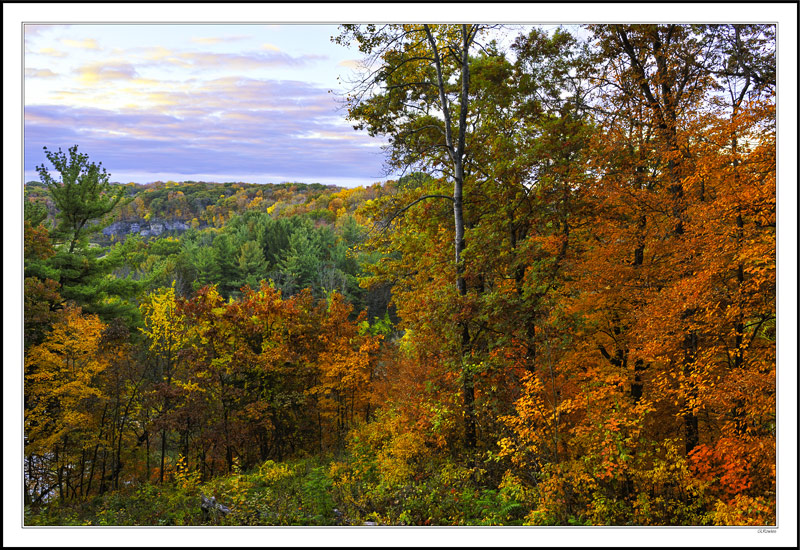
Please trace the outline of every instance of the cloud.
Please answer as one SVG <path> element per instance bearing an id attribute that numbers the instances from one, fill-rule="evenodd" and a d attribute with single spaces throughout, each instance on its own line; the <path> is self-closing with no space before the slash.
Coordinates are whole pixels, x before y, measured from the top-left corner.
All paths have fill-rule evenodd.
<path id="1" fill-rule="evenodd" d="M 240 35 L 238 36 L 214 37 L 195 37 L 191 38 L 191 42 L 202 44 L 209 44 L 211 45 L 226 42 L 240 41 L 249 37 Z"/>
<path id="2" fill-rule="evenodd" d="M 100 48 L 96 40 L 92 39 L 78 40 L 66 39 L 62 39 L 61 42 L 62 43 L 73 48 L 95 50 L 99 50 Z"/>
<path id="3" fill-rule="evenodd" d="M 297 57 L 281 52 L 242 54 L 196 52 L 183 52 L 163 59 L 167 62 L 189 68 L 202 69 L 221 67 L 239 70 L 252 70 L 262 68 L 272 68 L 280 66 L 301 66 L 317 61 L 327 59 L 327 56 L 319 55 L 306 55 Z"/>
<path id="4" fill-rule="evenodd" d="M 43 48 L 34 53 L 36 53 L 52 57 L 57 57 L 62 58 L 68 56 L 65 52 L 51 48 Z"/>
<path id="5" fill-rule="evenodd" d="M 339 131 L 324 130 L 322 131 L 310 131 L 306 130 L 295 136 L 292 136 L 301 139 L 328 140 L 344 140 L 351 141 L 359 138 L 355 133 L 346 133 Z"/>
<path id="6" fill-rule="evenodd" d="M 77 71 L 81 82 L 85 84 L 95 84 L 115 80 L 131 80 L 137 78 L 138 74 L 135 68 L 131 64 L 124 62 L 99 62 L 79 67 Z"/>
<path id="7" fill-rule="evenodd" d="M 264 43 L 261 45 L 261 49 L 265 50 L 276 51 L 282 51 L 278 47 L 272 44 L 268 43 Z"/>
<path id="8" fill-rule="evenodd" d="M 156 67 L 179 67 L 192 70 L 213 69 L 252 70 L 282 67 L 302 67 L 320 61 L 328 60 L 328 56 L 312 54 L 296 56 L 290 55 L 276 48 L 267 48 L 263 51 L 244 53 L 222 53 L 174 50 L 158 46 L 145 48 L 133 49 L 127 51 L 115 50 L 115 54 L 129 58 L 139 57 L 146 62 L 140 64 Z"/>
<path id="9" fill-rule="evenodd" d="M 343 67 L 356 70 L 359 70 L 364 68 L 363 62 L 359 60 L 350 59 L 341 61 L 336 65 Z"/>
<path id="10" fill-rule="evenodd" d="M 59 76 L 58 74 L 48 69 L 25 68 L 25 78 L 50 78 Z"/>
<path id="11" fill-rule="evenodd" d="M 112 175 L 133 173 L 218 174 L 239 175 L 267 174 L 279 178 L 301 181 L 325 181 L 330 178 L 380 179 L 382 156 L 376 148 L 379 142 L 342 124 L 333 99 L 324 89 L 299 81 L 267 81 L 243 78 L 221 78 L 184 90 L 152 90 L 160 103 L 155 108 L 145 109 L 145 90 L 136 108 L 128 107 L 113 110 L 94 107 L 72 108 L 41 105 L 27 107 L 25 113 L 25 158 L 26 170 L 42 162 L 41 147 L 68 147 L 76 143 L 93 158 L 104 163 Z"/>
<path id="12" fill-rule="evenodd" d="M 142 49 L 144 58 L 153 61 L 158 61 L 176 55 L 173 51 L 161 46 L 155 46 Z M 137 53 L 137 49 L 129 50 L 132 55 Z M 124 53 L 124 50 L 115 50 L 115 53 L 119 54 Z"/>
<path id="13" fill-rule="evenodd" d="M 24 24 L 24 33 L 26 38 L 37 36 L 41 34 L 46 31 L 51 30 L 57 27 L 61 28 L 65 28 L 65 25 L 57 25 L 59 26 L 51 25 L 29 24 Z"/>
<path id="14" fill-rule="evenodd" d="M 143 78 L 135 78 L 130 81 L 131 85 L 143 87 L 149 87 L 154 88 L 163 85 L 163 81 L 153 79 Z"/>

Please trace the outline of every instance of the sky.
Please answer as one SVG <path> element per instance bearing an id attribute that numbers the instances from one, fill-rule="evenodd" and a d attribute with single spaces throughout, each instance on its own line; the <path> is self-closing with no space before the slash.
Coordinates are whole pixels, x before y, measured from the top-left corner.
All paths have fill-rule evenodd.
<path id="1" fill-rule="evenodd" d="M 35 167 L 47 161 L 42 147 L 65 150 L 74 144 L 109 171 L 112 181 L 145 183 L 158 180 L 241 181 L 255 183 L 278 183 L 284 181 L 316 182 L 351 187 L 386 179 L 383 163 L 382 140 L 352 129 L 341 101 L 359 59 L 357 50 L 335 44 L 329 39 L 339 31 L 336 25 L 316 24 L 109 24 L 35 25 L 24 25 L 24 175 L 27 180 L 39 180 Z"/>

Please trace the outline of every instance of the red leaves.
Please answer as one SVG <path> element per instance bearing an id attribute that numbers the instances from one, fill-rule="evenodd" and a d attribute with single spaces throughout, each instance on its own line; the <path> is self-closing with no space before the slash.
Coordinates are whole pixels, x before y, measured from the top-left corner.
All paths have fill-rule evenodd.
<path id="1" fill-rule="evenodd" d="M 700 445 L 690 454 L 689 458 L 697 478 L 710 484 L 712 490 L 726 500 L 732 499 L 751 488 L 752 482 L 750 471 L 752 463 L 748 456 L 750 450 L 740 441 L 728 438 L 722 438 L 713 445 Z"/>

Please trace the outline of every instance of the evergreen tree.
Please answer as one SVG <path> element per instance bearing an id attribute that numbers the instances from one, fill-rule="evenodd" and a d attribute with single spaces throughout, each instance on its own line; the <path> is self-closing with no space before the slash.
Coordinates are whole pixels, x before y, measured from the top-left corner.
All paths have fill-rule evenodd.
<path id="1" fill-rule="evenodd" d="M 254 289 L 259 287 L 259 282 L 267 277 L 268 266 L 260 246 L 255 241 L 249 240 L 242 245 L 239 250 L 238 263 L 239 276 L 238 281 L 239 287 L 247 285 Z"/>
<path id="2" fill-rule="evenodd" d="M 89 162 L 89 156 L 78 152 L 78 145 L 68 149 L 68 154 L 63 153 L 60 148 L 56 153 L 44 147 L 46 157 L 60 175 L 61 182 L 53 178 L 44 164 L 37 166 L 37 171 L 58 210 L 56 227 L 54 231 L 54 237 L 64 243 L 68 243 L 68 251 L 71 255 L 80 243 L 84 243 L 90 234 L 102 228 L 96 222 L 101 220 L 115 208 L 121 200 L 124 192 L 123 186 L 113 190 L 109 180 L 109 175 L 101 163 Z"/>
<path id="3" fill-rule="evenodd" d="M 115 267 L 114 262 L 101 260 L 102 251 L 89 245 L 89 236 L 102 228 L 102 221 L 119 205 L 124 193 L 124 188 L 113 189 L 109 181 L 109 174 L 100 163 L 90 162 L 88 155 L 80 153 L 76 144 L 65 153 L 60 149 L 56 152 L 45 149 L 45 154 L 59 176 L 55 179 L 44 164 L 36 167 L 40 178 L 57 209 L 55 226 L 50 234 L 56 252 L 48 259 L 48 264 L 61 286 L 60 293 L 65 300 L 73 301 L 88 313 L 98 313 L 105 321 L 117 317 L 134 318 L 133 307 L 127 302 L 139 290 L 128 285 L 116 285 L 107 277 Z"/>

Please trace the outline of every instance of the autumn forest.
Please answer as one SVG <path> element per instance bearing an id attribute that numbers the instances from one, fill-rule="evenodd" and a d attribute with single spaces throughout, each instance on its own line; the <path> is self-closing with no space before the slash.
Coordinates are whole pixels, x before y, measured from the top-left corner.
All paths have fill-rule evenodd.
<path id="1" fill-rule="evenodd" d="M 78 144 L 65 150 L 49 146 L 37 180 L 24 185 L 24 517 L 25 525 L 544 525 L 685 526 L 776 525 L 776 54 L 774 25 L 603 25 L 518 31 L 505 46 L 493 25 L 462 25 L 341 25 L 332 41 L 357 49 L 366 62 L 341 101 L 351 127 L 386 139 L 385 165 L 400 178 L 353 189 L 318 184 L 174 181 L 122 185 Z"/>

